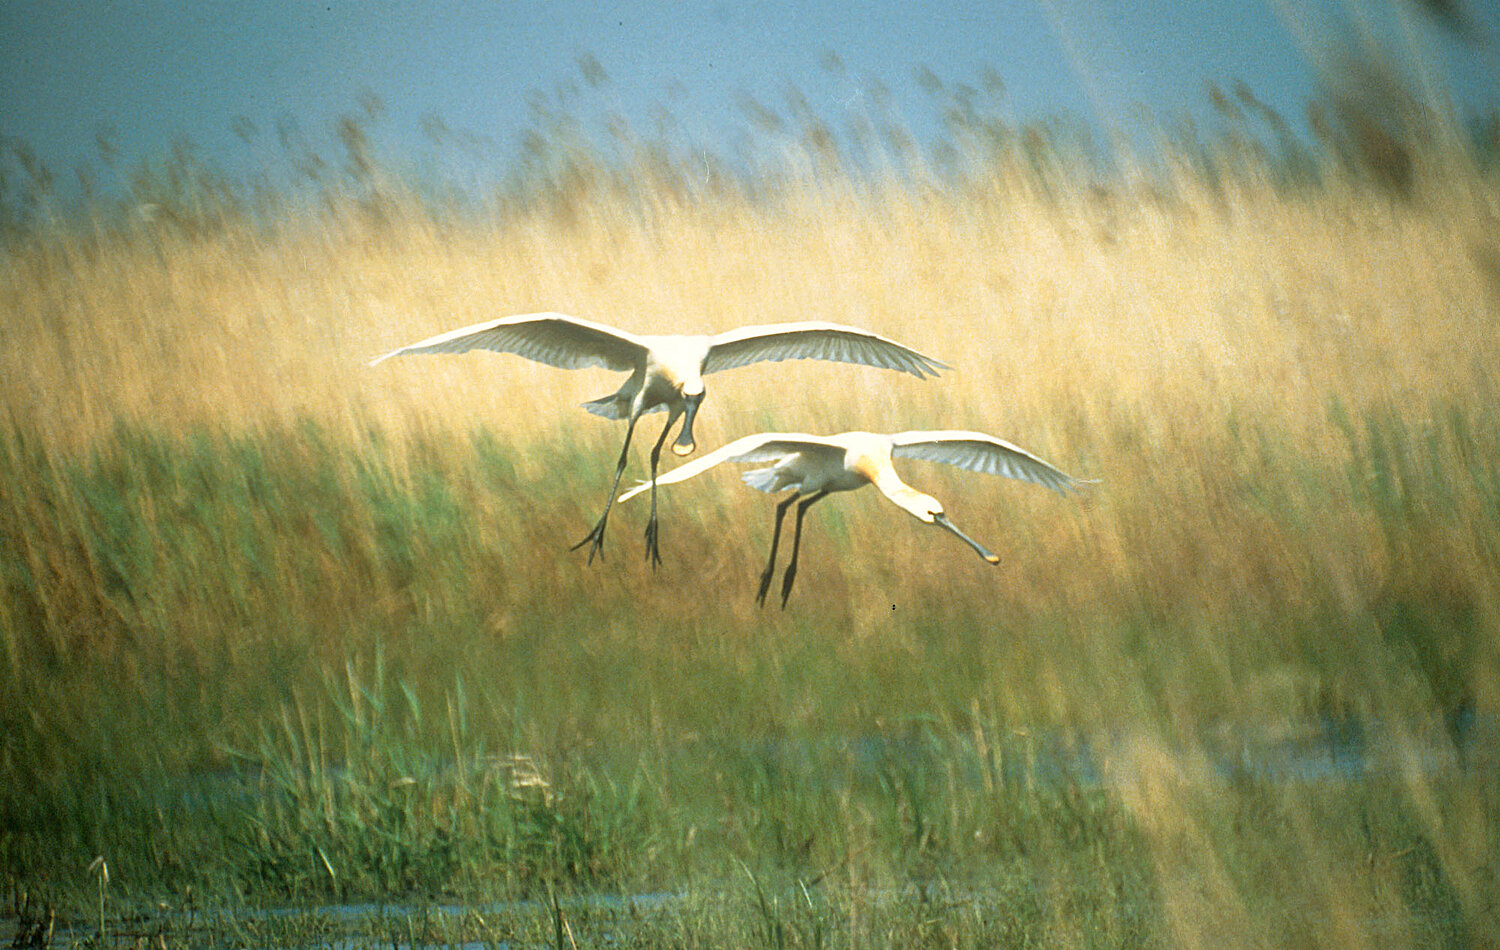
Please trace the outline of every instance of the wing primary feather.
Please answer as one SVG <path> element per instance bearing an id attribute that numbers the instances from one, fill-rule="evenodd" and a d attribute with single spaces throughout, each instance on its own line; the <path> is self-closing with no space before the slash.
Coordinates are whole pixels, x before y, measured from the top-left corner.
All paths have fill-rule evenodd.
<path id="1" fill-rule="evenodd" d="M 760 362 L 794 359 L 814 359 L 859 364 L 909 373 L 920 378 L 937 375 L 946 365 L 894 341 L 865 330 L 836 324 L 811 322 L 807 323 L 744 327 L 711 337 L 708 355 L 704 362 L 703 373 L 711 373 Z"/>
<path id="2" fill-rule="evenodd" d="M 635 335 L 590 321 L 555 313 L 541 313 L 502 318 L 448 331 L 389 352 L 369 362 L 372 366 L 393 356 L 421 353 L 440 353 L 457 354 L 479 349 L 510 353 L 560 368 L 573 369 L 595 366 L 626 372 L 644 360 L 648 348 Z"/>
<path id="3" fill-rule="evenodd" d="M 997 475 L 1034 483 L 1061 493 L 1074 489 L 1080 482 L 1029 452 L 1002 440 L 980 433 L 959 431 L 902 432 L 892 437 L 892 456 L 908 457 L 940 462 L 978 472 Z"/>
<path id="4" fill-rule="evenodd" d="M 657 477 L 657 486 L 683 481 L 696 476 L 724 462 L 751 463 L 779 460 L 785 456 L 799 452 L 824 450 L 843 452 L 842 448 L 820 437 L 797 433 L 761 433 L 743 437 Z M 616 500 L 622 502 L 648 488 L 651 483 L 643 482 L 620 495 Z"/>

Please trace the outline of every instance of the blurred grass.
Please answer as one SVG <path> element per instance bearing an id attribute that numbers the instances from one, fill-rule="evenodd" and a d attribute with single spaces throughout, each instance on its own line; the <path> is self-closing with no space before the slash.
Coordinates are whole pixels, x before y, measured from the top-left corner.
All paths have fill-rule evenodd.
<path id="1" fill-rule="evenodd" d="M 340 126 L 351 176 L 301 207 L 238 198 L 185 154 L 143 179 L 153 212 L 13 233 L 0 262 L 0 385 L 5 413 L 0 440 L 0 730 L 0 859 L 10 880 L 74 902 L 90 895 L 89 860 L 108 855 L 113 900 L 288 902 L 529 898 L 594 889 L 684 895 L 644 916 L 660 938 L 711 944 L 1481 945 L 1495 941 L 1500 493 L 1493 173 L 1459 155 L 1416 156 L 1397 190 L 1327 141 L 1318 152 L 1271 123 L 1276 144 L 1169 142 L 1162 176 L 1104 176 L 1048 129 L 1012 129 L 960 95 L 949 150 L 924 158 L 889 130 L 852 158 L 804 111 L 765 125 L 754 175 L 725 183 L 692 177 L 668 144 L 621 139 L 608 160 L 554 118 L 510 191 L 487 210 L 450 214 L 380 170 L 361 125 Z M 800 586 L 787 613 L 754 608 L 772 507 L 727 472 L 662 492 L 664 568 L 642 564 L 639 505 L 618 509 L 602 568 L 568 552 L 600 507 L 621 429 L 575 408 L 619 382 L 492 355 L 363 363 L 399 343 L 501 314 L 547 308 L 659 333 L 803 318 L 854 322 L 954 364 L 929 384 L 853 367 L 788 363 L 713 377 L 698 437 L 709 447 L 754 430 L 974 428 L 1004 436 L 1099 484 L 1075 499 L 913 462 L 904 473 L 1006 559 L 993 571 L 865 492 L 836 499 L 811 514 Z M 1285 780 L 1254 764 L 1268 746 L 1330 731 L 1359 741 L 1361 768 Z M 465 924 L 493 939 L 554 938 L 561 910 Z"/>

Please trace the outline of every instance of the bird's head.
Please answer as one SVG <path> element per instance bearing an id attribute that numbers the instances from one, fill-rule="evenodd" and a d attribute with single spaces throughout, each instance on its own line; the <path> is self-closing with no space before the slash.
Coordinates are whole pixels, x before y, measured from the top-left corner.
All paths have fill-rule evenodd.
<path id="1" fill-rule="evenodd" d="M 706 393 L 701 380 L 682 384 L 681 390 L 685 408 L 685 418 L 679 435 L 673 444 L 673 453 L 679 456 L 687 456 L 696 449 L 692 428 L 700 405 Z"/>
<path id="2" fill-rule="evenodd" d="M 924 522 L 930 524 L 935 523 L 937 518 L 944 516 L 944 509 L 940 502 L 932 496 L 908 488 L 902 493 L 903 497 L 899 500 L 899 504 L 915 517 Z"/>

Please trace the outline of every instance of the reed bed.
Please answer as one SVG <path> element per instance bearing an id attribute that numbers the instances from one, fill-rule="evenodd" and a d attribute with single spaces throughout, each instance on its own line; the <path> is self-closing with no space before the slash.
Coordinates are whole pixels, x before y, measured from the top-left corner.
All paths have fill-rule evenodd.
<path id="1" fill-rule="evenodd" d="M 80 912 L 108 895 L 120 919 L 166 921 L 204 893 L 233 907 L 337 901 L 475 902 L 424 939 L 562 940 L 564 924 L 691 945 L 1483 945 L 1497 940 L 1495 722 L 1500 710 L 1500 490 L 1493 175 L 1454 159 L 1403 194 L 1348 173 L 1290 187 L 1251 162 L 1208 177 L 1186 158 L 1153 183 L 989 152 L 959 176 L 858 174 L 809 150 L 758 193 L 686 189 L 649 162 L 576 178 L 481 215 L 438 212 L 373 174 L 299 212 L 230 214 L 194 228 L 187 213 L 33 234 L 0 257 L 2 637 L 0 851 L 9 880 Z M 643 506 L 617 508 L 602 566 L 567 550 L 598 514 L 621 428 L 575 408 L 619 384 L 605 372 L 565 372 L 498 355 L 365 362 L 392 347 L 468 322 L 553 309 L 645 332 L 717 330 L 745 323 L 816 319 L 863 325 L 953 364 L 936 382 L 832 364 L 780 364 L 712 376 L 698 435 L 705 449 L 750 432 L 976 428 L 1017 442 L 1095 484 L 1073 497 L 913 462 L 904 473 L 1005 559 L 994 570 L 866 492 L 829 501 L 811 513 L 801 577 L 786 612 L 754 606 L 772 506 L 727 471 L 663 490 L 663 569 L 642 562 Z M 1332 731 L 1359 745 L 1360 766 L 1303 780 L 1267 774 L 1269 751 Z M 590 892 L 676 895 L 670 901 L 592 910 L 568 901 Z M 239 916 L 235 940 L 278 942 L 263 918 Z M 539 903 L 484 911 L 481 901 L 526 898 Z M 82 870 L 106 855 L 114 883 Z"/>

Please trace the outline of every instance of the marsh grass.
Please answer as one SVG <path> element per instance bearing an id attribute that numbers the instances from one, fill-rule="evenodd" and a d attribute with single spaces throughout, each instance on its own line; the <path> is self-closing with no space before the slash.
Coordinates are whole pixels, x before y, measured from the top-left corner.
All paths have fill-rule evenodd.
<path id="1" fill-rule="evenodd" d="M 950 152 L 925 160 L 890 132 L 852 159 L 803 111 L 769 132 L 757 178 L 709 185 L 677 165 L 670 143 L 606 158 L 553 136 L 491 212 L 442 213 L 375 166 L 358 127 L 344 130 L 353 176 L 299 207 L 191 200 L 193 175 L 152 178 L 156 217 L 29 232 L 2 256 L 0 539 L 0 855 L 8 877 L 69 909 L 178 938 L 287 946 L 340 932 L 314 905 L 378 900 L 369 939 L 543 943 L 594 936 L 685 945 L 1475 945 L 1494 941 L 1500 519 L 1492 175 L 1456 159 L 1420 162 L 1400 193 L 1290 138 L 1169 151 L 1163 176 L 1101 178 L 1089 160 L 1042 129 L 1009 130 L 973 99 L 952 115 Z M 753 606 L 772 506 L 726 471 L 662 491 L 664 567 L 642 564 L 639 504 L 617 508 L 602 567 L 567 552 L 598 513 L 620 429 L 575 409 L 619 380 L 493 356 L 363 363 L 395 345 L 502 312 L 572 311 L 643 331 L 817 318 L 864 325 L 954 364 L 937 383 L 830 365 L 788 364 L 713 377 L 699 436 L 708 447 L 753 430 L 972 428 L 996 433 L 1098 483 L 1074 499 L 913 462 L 903 473 L 1005 558 L 993 571 L 867 492 L 830 500 L 811 515 L 799 586 L 786 613 Z M 668 894 L 669 900 L 588 904 L 596 893 Z M 107 893 L 83 869 L 102 854 L 113 874 Z M 1356 767 L 1320 762 L 1347 747 Z"/>

